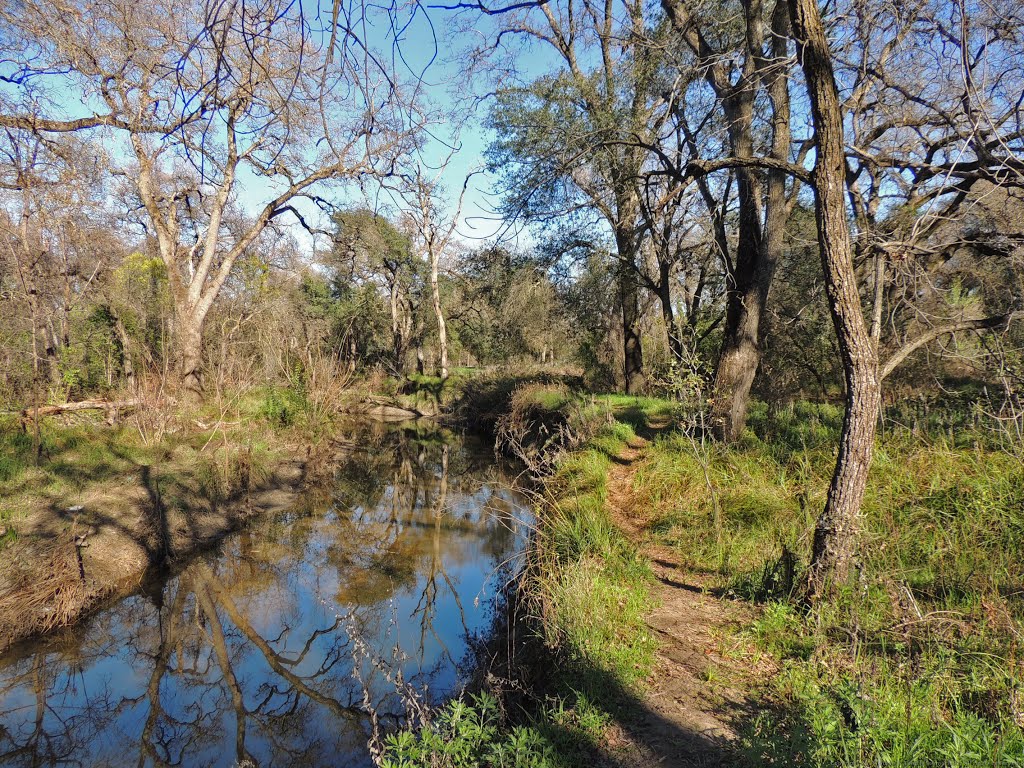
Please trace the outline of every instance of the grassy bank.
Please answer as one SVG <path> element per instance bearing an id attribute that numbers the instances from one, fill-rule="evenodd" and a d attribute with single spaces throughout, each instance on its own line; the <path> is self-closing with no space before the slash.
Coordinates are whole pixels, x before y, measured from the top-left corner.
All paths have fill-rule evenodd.
<path id="1" fill-rule="evenodd" d="M 937 429 L 925 434 L 890 427 L 879 440 L 864 505 L 859 572 L 834 601 L 807 613 L 790 600 L 808 557 L 810 533 L 827 491 L 842 414 L 836 407 L 803 404 L 773 412 L 758 406 L 742 442 L 730 447 L 700 444 L 677 432 L 656 440 L 635 485 L 648 500 L 647 535 L 672 547 L 694 568 L 713 571 L 729 595 L 766 604 L 762 617 L 747 630 L 763 650 L 781 660 L 782 672 L 763 695 L 765 707 L 744 729 L 744 751 L 747 765 L 1024 766 L 1024 644 L 1024 471 L 1018 458 L 997 449 L 984 431 Z"/>
<path id="2" fill-rule="evenodd" d="M 624 717 L 649 671 L 654 643 L 644 625 L 651 585 L 648 567 L 636 554 L 639 543 L 669 548 L 721 598 L 757 604 L 756 616 L 736 633 L 776 665 L 780 673 L 749 694 L 751 706 L 732 716 L 738 735 L 727 764 L 835 766 L 1024 766 L 1024 484 L 1020 460 L 1004 451 L 981 429 L 913 431 L 888 425 L 879 440 L 864 510 L 860 567 L 835 601 L 808 612 L 795 598 L 809 555 L 810 537 L 832 470 L 842 412 L 832 406 L 802 404 L 774 411 L 757 405 L 742 441 L 723 447 L 676 428 L 652 436 L 645 425 L 670 413 L 686 421 L 668 401 L 586 397 L 560 387 L 535 385 L 507 403 L 497 429 L 515 425 L 515 445 L 543 475 L 541 514 L 531 559 L 519 588 L 525 616 L 514 631 L 529 637 L 516 674 L 529 695 L 510 694 L 508 685 L 480 698 L 454 702 L 418 733 L 402 732 L 391 741 L 389 766 L 587 765 L 614 720 Z M 633 480 L 641 542 L 628 542 L 609 519 L 606 495 L 610 463 L 638 430 L 652 437 Z"/>

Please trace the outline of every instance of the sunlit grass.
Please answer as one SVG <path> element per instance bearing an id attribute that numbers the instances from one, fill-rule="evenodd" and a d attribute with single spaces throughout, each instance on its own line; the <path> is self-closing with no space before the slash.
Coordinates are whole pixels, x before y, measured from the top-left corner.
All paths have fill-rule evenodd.
<path id="1" fill-rule="evenodd" d="M 772 601 L 749 633 L 761 647 L 783 663 L 783 673 L 772 683 L 770 697 L 780 709 L 767 709 L 743 730 L 749 764 L 860 765 L 1024 765 L 1021 639 L 1024 635 L 1024 476 L 1017 458 L 987 447 L 983 435 L 937 433 L 927 437 L 890 429 L 879 441 L 864 504 L 859 571 L 836 601 L 805 614 L 786 602 L 809 556 L 810 533 L 822 506 L 833 466 L 841 414 L 835 407 L 801 404 L 774 414 L 759 406 L 742 441 L 734 446 L 702 445 L 683 434 L 666 434 L 656 439 L 634 485 L 656 514 L 647 535 L 674 548 L 690 567 L 719 573 L 722 585 L 743 598 Z M 792 552 L 789 584 L 782 552 Z"/>

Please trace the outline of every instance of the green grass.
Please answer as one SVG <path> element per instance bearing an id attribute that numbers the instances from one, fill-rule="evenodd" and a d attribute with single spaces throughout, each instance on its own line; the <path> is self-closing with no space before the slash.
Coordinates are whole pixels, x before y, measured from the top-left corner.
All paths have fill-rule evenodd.
<path id="1" fill-rule="evenodd" d="M 940 431 L 916 438 L 907 430 L 887 430 L 877 446 L 863 510 L 859 572 L 834 602 L 804 614 L 787 601 L 809 556 L 809 541 L 831 474 L 842 413 L 834 406 L 799 405 L 771 414 L 762 405 L 753 410 L 749 430 L 736 446 L 704 445 L 681 434 L 665 434 L 655 442 L 635 484 L 655 512 L 649 535 L 675 548 L 691 568 L 718 573 L 722 586 L 740 598 L 767 602 L 762 618 L 745 632 L 780 662 L 781 671 L 766 690 L 764 709 L 743 728 L 747 765 L 1024 766 L 1024 644 L 1024 472 L 1016 458 L 992 448 L 984 434 Z"/>
<path id="2" fill-rule="evenodd" d="M 565 651 L 570 666 L 580 666 L 569 674 L 578 683 L 583 680 L 583 690 L 595 701 L 601 701 L 600 690 L 587 685 L 588 674 L 595 671 L 601 680 L 610 679 L 626 691 L 636 685 L 649 672 L 655 643 L 645 627 L 644 616 L 650 607 L 648 586 L 651 576 L 648 566 L 609 518 L 606 500 L 606 480 L 612 457 L 619 454 L 634 432 L 626 423 L 614 422 L 601 427 L 583 450 L 577 451 L 561 462 L 554 476 L 547 483 L 550 499 L 538 540 L 540 567 L 526 587 L 539 601 L 545 617 L 543 630 L 548 648 Z"/>
<path id="3" fill-rule="evenodd" d="M 669 429 L 655 436 L 650 424 L 672 419 L 674 405 L 664 400 L 570 395 L 564 388 L 533 387 L 528 394 L 534 412 L 555 411 L 597 425 L 582 446 L 563 455 L 545 486 L 547 497 L 533 565 L 522 587 L 534 610 L 542 667 L 559 671 L 535 692 L 542 700 L 525 718 L 495 721 L 498 742 L 505 743 L 511 728 L 525 728 L 539 751 L 507 766 L 588 765 L 608 723 L 623 716 L 649 669 L 653 644 L 642 619 L 649 606 L 647 569 L 607 516 L 606 481 L 612 459 L 636 433 L 654 439 L 633 483 L 650 516 L 647 537 L 675 549 L 686 566 L 710 575 L 729 596 L 761 605 L 757 620 L 736 631 L 778 666 L 758 690 L 748 691 L 753 705 L 734 722 L 739 737 L 735 765 L 946 767 L 1024 766 L 1024 473 L 1017 459 L 999 450 L 991 435 L 962 426 L 952 430 L 934 413 L 931 433 L 888 427 L 880 433 L 863 509 L 860 568 L 832 603 L 807 612 L 794 598 L 809 556 L 809 540 L 831 476 L 842 413 L 836 406 L 801 403 L 773 411 L 756 403 L 747 432 L 735 446 L 723 446 Z"/>

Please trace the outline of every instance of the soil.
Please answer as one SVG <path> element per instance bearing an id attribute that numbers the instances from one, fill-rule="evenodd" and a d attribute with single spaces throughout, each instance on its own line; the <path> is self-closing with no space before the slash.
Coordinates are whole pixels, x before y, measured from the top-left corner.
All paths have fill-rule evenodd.
<path id="1" fill-rule="evenodd" d="M 18 539 L 0 553 L 0 656 L 15 643 L 74 623 L 112 597 L 132 593 L 151 569 L 162 567 L 211 545 L 255 515 L 284 510 L 297 500 L 305 475 L 305 463 L 297 460 L 282 463 L 267 482 L 234 495 L 223 503 L 212 503 L 199 497 L 166 502 L 148 466 L 140 466 L 138 472 L 87 488 L 76 506 L 40 505 L 18 523 Z"/>
<path id="2" fill-rule="evenodd" d="M 734 765 L 737 720 L 754 707 L 746 694 L 773 672 L 770 661 L 751 661 L 756 657 L 736 630 L 755 619 L 753 607 L 719 596 L 709 585 L 709 576 L 686 570 L 671 549 L 652 542 L 646 532 L 650 523 L 634 492 L 634 473 L 649 442 L 637 436 L 615 460 L 608 478 L 608 504 L 613 520 L 650 561 L 656 581 L 652 591 L 656 607 L 646 620 L 658 641 L 656 665 L 630 718 L 615 727 L 608 738 L 604 756 L 610 765 L 631 768 L 654 766 L 681 768 Z"/>

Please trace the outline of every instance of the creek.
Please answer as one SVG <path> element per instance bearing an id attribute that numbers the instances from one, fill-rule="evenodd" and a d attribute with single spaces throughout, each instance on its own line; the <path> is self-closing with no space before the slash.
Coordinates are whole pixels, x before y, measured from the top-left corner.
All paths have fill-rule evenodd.
<path id="1" fill-rule="evenodd" d="M 113 602 L 76 626 L 46 638 L 19 645 L 0 661 L 0 765 L 9 766 L 365 766 L 371 764 L 368 741 L 406 721 L 411 707 L 436 704 L 459 692 L 476 667 L 476 652 L 492 630 L 496 605 L 523 552 L 532 518 L 529 508 L 489 449 L 471 437 L 433 428 L 360 425 L 337 437 L 346 454 L 331 482 L 310 490 L 288 513 L 261 517 L 173 571 L 149 580 L 138 593 Z"/>

